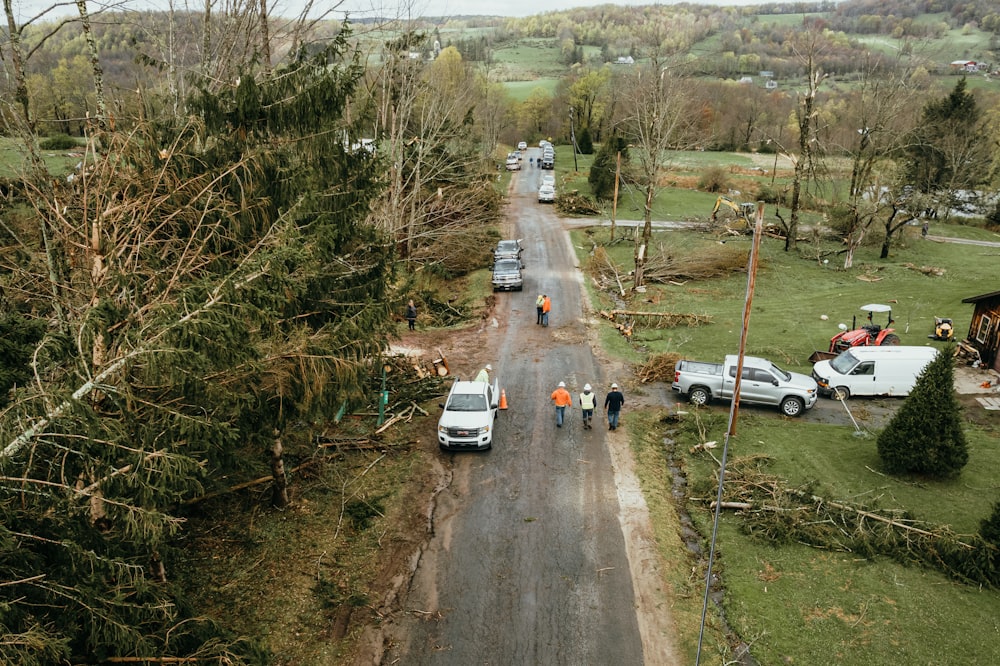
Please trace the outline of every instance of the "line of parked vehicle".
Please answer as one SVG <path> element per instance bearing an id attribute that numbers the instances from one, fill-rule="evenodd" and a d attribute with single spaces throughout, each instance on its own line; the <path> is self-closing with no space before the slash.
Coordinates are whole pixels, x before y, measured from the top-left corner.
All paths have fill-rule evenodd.
<path id="1" fill-rule="evenodd" d="M 522 271 L 523 267 L 521 239 L 499 241 L 493 253 L 492 282 L 493 291 L 523 291 L 523 278 Z"/>
<path id="2" fill-rule="evenodd" d="M 845 401 L 852 396 L 905 396 L 909 394 L 923 370 L 937 355 L 938 349 L 927 346 L 894 346 L 859 346 L 846 349 L 831 359 L 816 361 L 809 376 L 784 370 L 769 360 L 748 356 L 743 359 L 740 387 L 740 401 L 753 404 L 775 405 L 785 416 L 798 416 L 815 405 L 819 394 Z M 729 354 L 721 364 L 680 359 L 676 364 L 672 389 L 696 405 L 704 405 L 715 399 L 731 400 L 735 391 L 738 356 Z"/>
<path id="3" fill-rule="evenodd" d="M 555 188 L 555 178 L 553 174 L 543 174 L 538 194 L 538 203 L 554 203 L 556 195 Z M 539 144 L 542 154 L 539 160 L 539 165 L 542 170 L 554 170 L 555 151 L 554 146 L 548 141 L 542 140 Z"/>

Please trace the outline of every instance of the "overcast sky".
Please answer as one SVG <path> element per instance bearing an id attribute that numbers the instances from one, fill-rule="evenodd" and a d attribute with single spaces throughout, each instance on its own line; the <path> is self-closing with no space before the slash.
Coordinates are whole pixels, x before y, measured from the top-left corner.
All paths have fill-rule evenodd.
<path id="1" fill-rule="evenodd" d="M 441 0 L 340 0 L 313 0 L 313 7 L 319 10 L 335 7 L 335 15 L 339 20 L 345 11 L 355 18 L 378 17 L 485 15 L 521 17 L 557 10 L 605 4 L 624 6 L 663 5 L 677 4 L 682 0 L 662 0 L 658 2 L 630 0 Z M 12 0 L 15 13 L 21 21 L 27 20 L 49 7 L 58 6 L 55 14 L 76 13 L 74 2 L 64 2 L 59 6 L 51 0 Z M 267 5 L 274 15 L 295 16 L 304 4 L 304 0 L 270 0 Z M 170 0 L 123 0 L 118 4 L 137 9 L 167 8 Z M 764 0 L 701 0 L 692 4 L 703 4 L 725 6 L 741 6 L 759 4 Z M 186 5 L 199 12 L 203 2 L 199 0 L 173 0 L 175 8 L 182 8 Z M 114 0 L 90 0 L 89 5 L 93 11 L 103 4 L 109 4 Z"/>

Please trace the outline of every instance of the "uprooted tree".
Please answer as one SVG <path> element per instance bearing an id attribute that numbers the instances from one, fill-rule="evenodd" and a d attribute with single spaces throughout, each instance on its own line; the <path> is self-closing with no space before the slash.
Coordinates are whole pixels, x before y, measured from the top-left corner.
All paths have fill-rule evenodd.
<path id="1" fill-rule="evenodd" d="M 915 474 L 938 478 L 955 477 L 968 462 L 967 443 L 960 416 L 960 406 L 954 392 L 954 355 L 951 349 L 945 349 L 922 372 L 909 396 L 877 438 L 877 448 L 882 464 L 888 472 L 895 474 Z"/>
<path id="2" fill-rule="evenodd" d="M 3 250 L 5 308 L 48 326 L 40 341 L 27 327 L 19 340 L 34 343 L 30 354 L 18 346 L 10 353 L 30 371 L 30 381 L 20 380 L 0 426 L 0 559 L 3 569 L 0 663 L 92 663 L 113 658 L 164 663 L 188 659 L 237 664 L 260 661 L 257 648 L 211 622 L 191 617 L 181 591 L 167 584 L 172 566 L 170 537 L 182 527 L 178 505 L 267 465 L 290 438 L 289 427 L 333 413 L 339 405 L 364 400 L 373 361 L 386 346 L 391 323 L 387 294 L 392 274 L 393 244 L 366 221 L 381 170 L 377 158 L 343 140 L 353 132 L 341 115 L 361 73 L 343 58 L 345 42 L 337 39 L 327 49 L 296 58 L 266 76 L 248 71 L 219 92 L 205 91 L 190 102 L 191 118 L 125 121 L 74 182 L 36 188 L 29 201 L 33 211 Z M 30 233 L 32 225 L 44 226 L 51 234 Z"/>

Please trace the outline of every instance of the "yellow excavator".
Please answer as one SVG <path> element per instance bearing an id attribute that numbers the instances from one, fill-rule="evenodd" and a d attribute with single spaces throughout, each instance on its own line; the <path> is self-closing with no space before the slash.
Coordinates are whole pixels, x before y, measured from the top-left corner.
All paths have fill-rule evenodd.
<path id="1" fill-rule="evenodd" d="M 717 222 L 717 213 L 722 206 L 726 206 L 732 209 L 739 220 L 749 226 L 755 210 L 755 204 L 751 203 L 738 203 L 724 196 L 719 196 L 716 201 L 710 217 L 712 222 Z"/>

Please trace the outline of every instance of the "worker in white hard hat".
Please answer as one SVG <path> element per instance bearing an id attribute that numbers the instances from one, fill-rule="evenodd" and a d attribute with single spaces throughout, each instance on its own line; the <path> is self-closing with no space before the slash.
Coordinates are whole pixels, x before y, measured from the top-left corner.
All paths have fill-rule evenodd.
<path id="1" fill-rule="evenodd" d="M 582 413 L 583 425 L 584 429 L 592 429 L 591 423 L 596 403 L 596 396 L 592 391 L 592 386 L 588 383 L 584 385 L 583 391 L 579 397 Z"/>
<path id="2" fill-rule="evenodd" d="M 620 412 L 625 400 L 623 394 L 619 389 L 617 383 L 612 383 L 609 392 L 606 397 L 604 404 L 607 414 L 609 426 L 609 430 L 616 430 L 618 426 L 619 420 Z"/>
<path id="3" fill-rule="evenodd" d="M 489 373 L 492 372 L 492 367 L 490 364 L 486 364 L 483 369 L 481 369 L 475 379 L 475 381 L 489 383 Z"/>
<path id="4" fill-rule="evenodd" d="M 560 381 L 557 388 L 550 396 L 555 405 L 556 415 L 556 425 L 561 428 L 564 422 L 566 408 L 572 406 L 572 399 L 571 394 L 567 391 L 565 382 Z"/>

